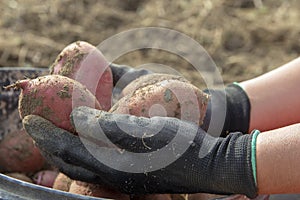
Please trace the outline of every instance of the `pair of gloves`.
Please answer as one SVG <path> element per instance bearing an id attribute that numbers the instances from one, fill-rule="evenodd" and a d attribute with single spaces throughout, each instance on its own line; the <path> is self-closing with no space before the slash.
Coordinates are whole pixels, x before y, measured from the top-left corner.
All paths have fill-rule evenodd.
<path id="1" fill-rule="evenodd" d="M 219 194 L 244 194 L 251 198 L 257 195 L 255 159 L 255 142 L 258 131 L 247 134 L 249 126 L 250 104 L 246 94 L 237 84 L 230 84 L 224 91 L 214 90 L 207 91 L 211 96 L 203 126 L 199 128 L 196 124 L 174 118 L 164 117 L 154 117 L 150 118 L 138 117 L 121 114 L 114 114 L 85 107 L 79 107 L 74 109 L 71 115 L 71 119 L 80 137 L 74 135 L 53 125 L 52 123 L 41 117 L 32 115 L 26 116 L 23 120 L 23 124 L 26 130 L 32 137 L 46 159 L 64 173 L 73 179 L 105 185 L 128 194 L 175 193 L 197 193 L 201 192 Z M 145 70 L 135 70 L 129 67 L 111 64 L 115 85 L 125 73 L 128 79 L 117 85 L 123 87 L 135 78 L 152 72 Z M 217 131 L 209 128 L 210 124 L 215 124 L 219 123 L 211 117 L 213 112 L 223 112 L 226 110 L 225 120 L 223 120 L 222 131 Z"/>

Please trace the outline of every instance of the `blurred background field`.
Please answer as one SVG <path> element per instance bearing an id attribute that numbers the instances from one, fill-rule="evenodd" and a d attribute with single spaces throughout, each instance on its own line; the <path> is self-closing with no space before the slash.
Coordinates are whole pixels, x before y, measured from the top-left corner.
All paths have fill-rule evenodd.
<path id="1" fill-rule="evenodd" d="M 246 80 L 271 70 L 299 56 L 300 52 L 300 1 L 296 0 L 281 1 L 273 0 L 155 0 L 148 1 L 144 0 L 50 0 L 1 0 L 0 5 L 0 67 L 9 66 L 24 66 L 47 67 L 52 64 L 58 54 L 66 45 L 77 40 L 87 41 L 95 45 L 115 34 L 133 28 L 155 26 L 170 28 L 186 34 L 197 41 L 206 49 L 217 65 L 221 73 L 225 83 Z M 162 52 L 158 50 L 144 50 L 133 52 L 122 56 L 115 62 L 135 66 L 152 62 L 164 64 L 177 69 L 187 77 L 193 80 L 193 75 L 190 71 L 190 64 L 179 57 L 166 52 Z"/>

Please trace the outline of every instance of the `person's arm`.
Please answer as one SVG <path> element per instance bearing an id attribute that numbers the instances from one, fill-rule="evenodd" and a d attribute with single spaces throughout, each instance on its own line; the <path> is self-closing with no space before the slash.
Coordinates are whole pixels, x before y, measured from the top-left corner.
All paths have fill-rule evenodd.
<path id="1" fill-rule="evenodd" d="M 256 153 L 256 157 L 258 192 L 260 194 L 268 194 L 291 193 L 300 193 L 300 147 L 300 124 L 293 125 L 270 131 L 266 132 L 260 133 L 257 138 Z"/>
<path id="2" fill-rule="evenodd" d="M 254 129 L 258 129 L 262 131 L 270 130 L 300 122 L 300 74 L 300 57 L 270 72 L 256 78 L 239 83 L 247 94 L 249 98 L 251 106 L 250 117 L 249 132 Z"/>

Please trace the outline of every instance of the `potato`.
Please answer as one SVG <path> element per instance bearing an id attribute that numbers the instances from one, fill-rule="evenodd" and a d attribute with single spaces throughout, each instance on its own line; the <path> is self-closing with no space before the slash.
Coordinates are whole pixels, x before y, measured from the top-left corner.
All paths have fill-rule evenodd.
<path id="1" fill-rule="evenodd" d="M 52 188 L 55 180 L 58 174 L 58 172 L 57 171 L 47 170 L 42 170 L 44 171 L 40 171 L 33 176 L 33 179 L 34 183 L 39 184 L 37 185 L 41 185 L 43 186 Z"/>
<path id="2" fill-rule="evenodd" d="M 196 87 L 188 82 L 184 79 L 178 76 L 161 74 L 157 74 L 153 75 L 146 75 L 128 85 L 124 90 L 125 96 L 118 101 L 109 111 L 115 113 L 128 114 L 145 117 L 162 116 L 175 117 L 186 121 L 190 121 L 200 125 L 202 124 L 206 111 L 209 95 L 204 93 Z"/>
<path id="3" fill-rule="evenodd" d="M 132 198 L 132 200 L 172 200 L 171 197 L 171 195 L 169 194 L 149 194 L 147 195 L 143 195 L 137 196 Z"/>
<path id="4" fill-rule="evenodd" d="M 112 91 L 113 87 L 113 82 L 112 73 L 108 63 L 100 51 L 94 46 L 86 42 L 82 41 L 78 41 L 69 45 L 63 49 L 61 53 L 57 56 L 56 60 L 50 68 L 50 74 L 56 74 L 66 76 L 72 79 L 76 80 L 81 83 L 85 86 L 95 95 L 101 106 L 103 110 L 109 110 L 111 106 Z"/>
<path id="5" fill-rule="evenodd" d="M 96 197 L 111 198 L 112 198 L 116 200 L 128 200 L 130 199 L 128 195 L 122 194 L 118 192 L 104 187 L 105 186 L 95 184 L 87 183 L 79 181 L 72 181 L 69 191 L 71 193 L 84 195 Z"/>
<path id="6" fill-rule="evenodd" d="M 45 165 L 45 160 L 41 154 L 39 149 L 35 146 L 32 139 L 24 130 L 19 130 L 21 131 L 12 132 L 4 137 L 4 138 L 0 143 L 0 171 L 3 172 L 35 172 L 41 169 Z"/>
<path id="7" fill-rule="evenodd" d="M 33 114 L 38 115 L 50 121 L 57 126 L 61 128 L 69 131 L 75 134 L 75 130 L 72 126 L 70 120 L 70 114 L 73 108 L 79 106 L 86 106 L 93 107 L 97 109 L 102 109 L 99 103 L 89 90 L 78 82 L 67 77 L 62 76 L 58 75 L 48 75 L 46 76 L 38 77 L 38 78 L 29 80 L 29 79 L 19 81 L 12 85 L 8 86 L 9 87 L 21 88 L 22 90 L 19 99 L 19 109 L 20 117 L 23 118 L 28 115 Z"/>
<path id="8" fill-rule="evenodd" d="M 171 199 L 174 200 L 189 200 L 188 195 L 189 194 L 171 194 Z"/>
<path id="9" fill-rule="evenodd" d="M 199 193 L 195 194 L 189 194 L 188 196 L 188 200 L 208 200 L 220 198 L 224 197 L 224 195 L 206 194 L 208 193 Z"/>
<path id="10" fill-rule="evenodd" d="M 55 189 L 68 192 L 70 188 L 70 186 L 72 182 L 72 181 L 69 177 L 62 173 L 59 173 L 56 178 L 53 184 L 53 189 Z"/>
<path id="11" fill-rule="evenodd" d="M 172 75 L 168 74 L 152 73 L 154 74 L 150 74 L 142 76 L 136 79 L 126 86 L 122 91 L 121 96 L 125 96 L 140 88 L 147 86 L 152 85 L 165 80 L 177 80 L 179 81 L 188 83 L 188 81 L 184 78 L 180 76 Z"/>

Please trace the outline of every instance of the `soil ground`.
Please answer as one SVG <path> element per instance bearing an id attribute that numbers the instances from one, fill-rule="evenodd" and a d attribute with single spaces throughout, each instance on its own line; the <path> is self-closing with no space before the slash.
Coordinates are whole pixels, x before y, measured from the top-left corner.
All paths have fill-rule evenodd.
<path id="1" fill-rule="evenodd" d="M 0 5 L 0 66 L 23 66 L 46 67 L 52 64 L 59 52 L 69 43 L 79 40 L 84 40 L 96 45 L 113 35 L 133 28 L 155 26 L 170 28 L 185 34 L 197 41 L 206 49 L 217 65 L 225 84 L 234 81 L 241 81 L 254 77 L 271 70 L 299 56 L 300 52 L 300 28 L 299 24 L 300 14 L 300 1 L 294 0 L 285 1 L 267 0 L 207 0 L 203 1 L 193 0 L 153 0 L 149 1 L 141 0 L 80 0 L 76 1 L 70 0 L 1 0 Z M 129 53 L 118 58 L 115 62 L 134 66 L 138 66 L 147 63 L 159 63 L 175 69 L 196 84 L 198 79 L 191 70 L 191 65 L 180 57 L 160 50 L 141 50 Z M 134 40 L 126 42 L 134 43 Z"/>

